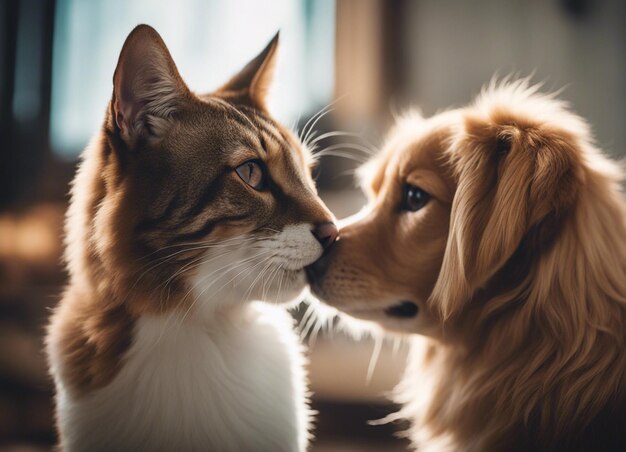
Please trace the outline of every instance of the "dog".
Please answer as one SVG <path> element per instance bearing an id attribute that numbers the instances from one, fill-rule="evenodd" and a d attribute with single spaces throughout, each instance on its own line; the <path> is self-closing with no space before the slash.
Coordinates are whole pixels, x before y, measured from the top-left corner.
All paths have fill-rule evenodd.
<path id="1" fill-rule="evenodd" d="M 405 115 L 395 124 L 381 152 L 363 167 L 360 174 L 370 203 L 340 228 L 340 240 L 308 270 L 313 295 L 353 317 L 373 321 L 389 331 L 410 335 L 411 349 L 408 367 L 394 397 L 403 406 L 397 416 L 411 420 L 409 435 L 414 446 L 426 451 L 563 450 L 626 450 L 626 204 L 621 188 L 623 169 L 603 155 L 593 141 L 588 124 L 561 101 L 524 81 L 491 82 L 471 105 L 425 118 L 415 111 Z"/>

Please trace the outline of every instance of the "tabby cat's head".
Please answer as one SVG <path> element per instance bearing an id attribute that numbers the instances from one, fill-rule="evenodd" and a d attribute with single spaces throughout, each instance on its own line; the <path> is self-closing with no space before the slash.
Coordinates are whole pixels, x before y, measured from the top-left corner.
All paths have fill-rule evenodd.
<path id="1" fill-rule="evenodd" d="M 291 300 L 302 291 L 306 283 L 303 268 L 320 257 L 325 246 L 337 237 L 332 215 L 317 196 L 310 169 L 312 158 L 295 135 L 272 119 L 266 109 L 265 100 L 276 59 L 278 36 L 255 58 L 227 83 L 215 92 L 204 95 L 193 94 L 183 81 L 163 41 L 153 28 L 143 25 L 134 29 L 124 44 L 114 76 L 114 91 L 104 128 L 104 139 L 99 166 L 101 196 L 94 197 L 94 231 L 86 240 L 92 242 L 102 273 L 115 274 L 122 293 L 143 294 L 144 308 L 157 309 L 175 305 L 207 304 L 213 306 L 262 299 L 281 302 Z M 74 191 L 82 189 L 78 180 Z"/>

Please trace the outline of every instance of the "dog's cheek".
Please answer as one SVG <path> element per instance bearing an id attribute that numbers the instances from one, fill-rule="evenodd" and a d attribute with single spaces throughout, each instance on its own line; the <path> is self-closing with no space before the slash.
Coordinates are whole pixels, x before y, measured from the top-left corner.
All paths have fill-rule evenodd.
<path id="1" fill-rule="evenodd" d="M 346 262 L 336 262 L 329 268 L 321 288 L 321 292 L 327 299 L 329 303 L 340 308 L 344 307 L 348 309 L 353 305 L 358 304 L 362 306 L 365 301 L 373 298 L 379 291 L 374 277 L 358 268 L 351 265 Z"/>

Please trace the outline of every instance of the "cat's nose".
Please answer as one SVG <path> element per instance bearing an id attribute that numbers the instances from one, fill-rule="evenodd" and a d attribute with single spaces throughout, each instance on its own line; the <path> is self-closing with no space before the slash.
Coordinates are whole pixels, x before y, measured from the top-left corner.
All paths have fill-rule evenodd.
<path id="1" fill-rule="evenodd" d="M 316 224 L 312 230 L 312 233 L 318 241 L 322 246 L 325 251 L 335 242 L 338 237 L 338 230 L 335 224 L 331 222 Z"/>

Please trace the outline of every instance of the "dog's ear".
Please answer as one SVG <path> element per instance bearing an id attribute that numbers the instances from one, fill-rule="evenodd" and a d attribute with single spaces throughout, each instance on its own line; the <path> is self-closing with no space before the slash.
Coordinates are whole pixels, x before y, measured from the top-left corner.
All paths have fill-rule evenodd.
<path id="1" fill-rule="evenodd" d="M 531 231 L 540 239 L 552 235 L 559 219 L 571 209 L 577 196 L 578 164 L 580 154 L 575 135 L 547 124 L 538 124 L 531 118 L 501 109 L 494 109 L 486 115 L 466 115 L 463 129 L 450 149 L 452 164 L 458 180 L 458 187 L 452 204 L 449 236 L 442 266 L 433 294 L 445 318 L 450 317 L 508 261 Z"/>
<path id="2" fill-rule="evenodd" d="M 139 137 L 148 138 L 159 136 L 167 126 L 172 116 L 184 103 L 190 93 L 178 72 L 175 64 L 168 50 L 160 36 L 151 26 L 139 25 L 128 36 L 123 46 L 113 78 L 114 90 L 112 103 L 113 117 L 124 141 L 130 148 Z"/>
<path id="3" fill-rule="evenodd" d="M 234 76 L 224 85 L 217 92 L 218 94 L 229 99 L 231 102 L 246 105 L 264 111 L 266 110 L 266 99 L 272 83 L 277 60 L 279 43 L 279 31 L 276 34 L 263 50 L 242 69 L 239 73 Z"/>

